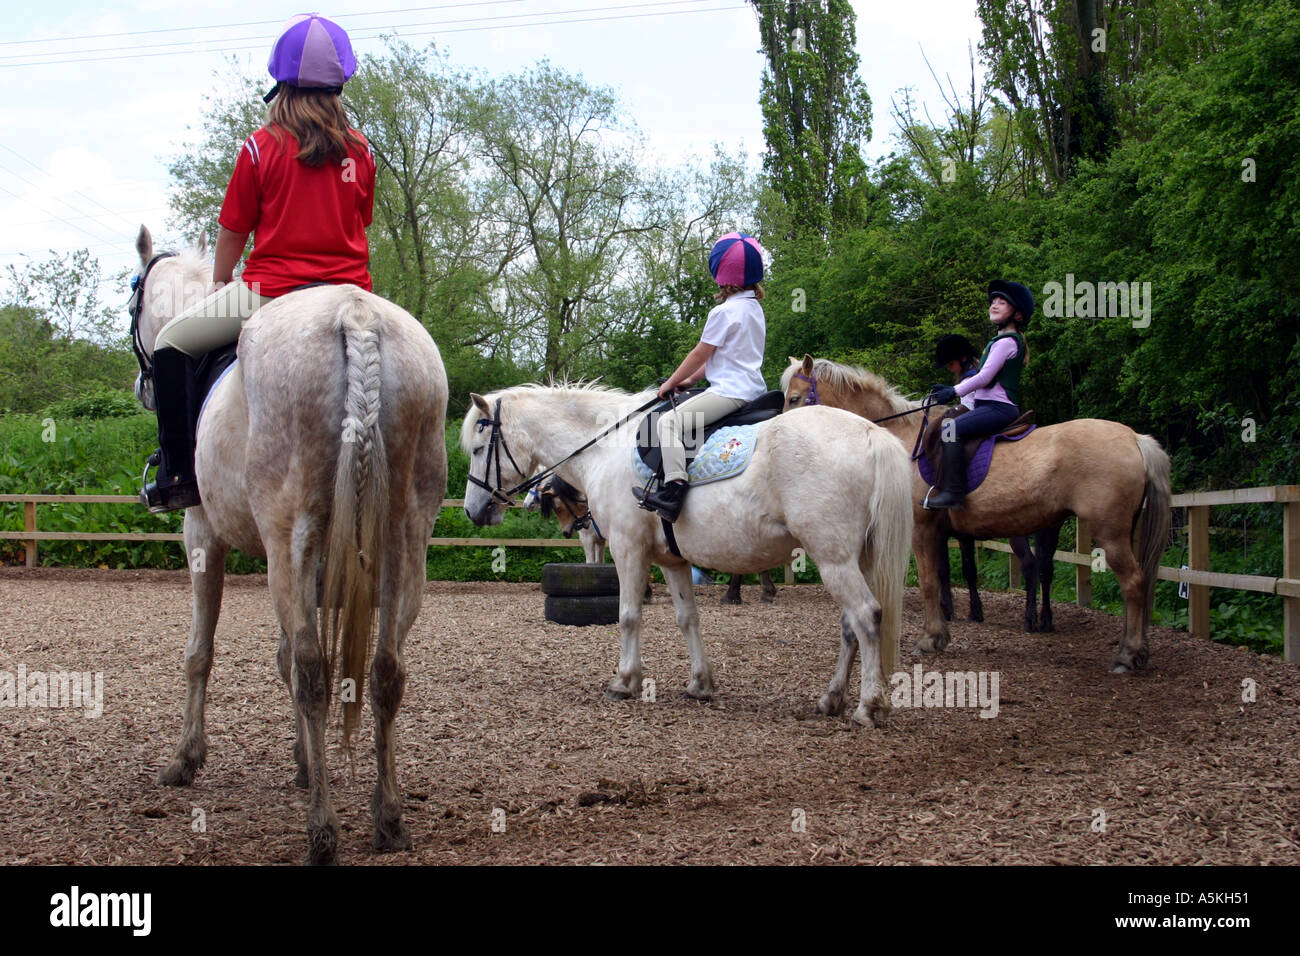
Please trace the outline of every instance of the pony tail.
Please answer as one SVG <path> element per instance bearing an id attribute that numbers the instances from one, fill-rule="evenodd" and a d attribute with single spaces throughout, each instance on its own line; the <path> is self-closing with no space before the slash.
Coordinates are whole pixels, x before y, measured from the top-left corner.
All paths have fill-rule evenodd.
<path id="1" fill-rule="evenodd" d="M 381 318 L 369 309 L 359 290 L 340 308 L 336 325 L 343 339 L 346 384 L 342 437 L 339 446 L 333 505 L 326 540 L 324 586 L 320 613 L 331 680 L 352 679 L 355 695 L 343 704 L 343 748 L 351 760 L 353 734 L 359 721 L 362 695 L 372 644 L 387 521 L 387 456 L 379 424 L 381 371 L 379 330 Z"/>

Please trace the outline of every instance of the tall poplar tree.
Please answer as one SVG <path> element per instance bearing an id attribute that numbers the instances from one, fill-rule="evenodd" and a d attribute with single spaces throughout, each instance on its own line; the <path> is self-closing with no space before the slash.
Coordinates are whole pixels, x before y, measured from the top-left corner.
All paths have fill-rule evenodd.
<path id="1" fill-rule="evenodd" d="M 767 148 L 763 164 L 769 180 L 786 210 L 779 230 L 785 238 L 826 237 L 844 227 L 862 224 L 866 207 L 866 168 L 858 147 L 870 137 L 871 103 L 866 88 L 858 74 L 855 15 L 847 0 L 780 2 L 754 0 L 767 67 L 763 75 L 760 98 Z"/>

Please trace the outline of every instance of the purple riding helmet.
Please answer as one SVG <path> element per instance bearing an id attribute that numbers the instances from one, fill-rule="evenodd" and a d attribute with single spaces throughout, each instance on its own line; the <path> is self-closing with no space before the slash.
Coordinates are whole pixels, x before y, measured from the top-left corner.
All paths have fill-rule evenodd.
<path id="1" fill-rule="evenodd" d="M 286 23 L 274 45 L 268 61 L 268 71 L 277 84 L 264 97 L 265 102 L 270 103 L 283 85 L 327 90 L 336 93 L 341 92 L 343 84 L 356 72 L 356 61 L 348 35 L 342 28 L 332 21 L 315 14 L 299 14 Z"/>

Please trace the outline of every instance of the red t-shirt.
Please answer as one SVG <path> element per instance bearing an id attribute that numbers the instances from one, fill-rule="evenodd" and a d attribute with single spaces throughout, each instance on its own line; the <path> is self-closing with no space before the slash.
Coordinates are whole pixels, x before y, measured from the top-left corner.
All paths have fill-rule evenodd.
<path id="1" fill-rule="evenodd" d="M 300 148 L 293 134 L 277 128 L 280 140 L 264 126 L 246 140 L 239 154 L 219 218 L 220 225 L 238 234 L 254 233 L 254 244 L 242 274 L 243 281 L 269 297 L 279 296 L 307 283 L 353 283 L 369 291 L 373 287 L 368 268 L 368 247 L 365 230 L 372 220 L 376 166 L 369 145 L 350 145 L 347 158 L 313 167 L 295 158 Z"/>

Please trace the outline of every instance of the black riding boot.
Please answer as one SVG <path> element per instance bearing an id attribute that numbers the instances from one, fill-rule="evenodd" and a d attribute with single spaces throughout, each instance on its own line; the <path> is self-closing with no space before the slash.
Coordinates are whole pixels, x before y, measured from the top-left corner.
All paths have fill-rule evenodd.
<path id="1" fill-rule="evenodd" d="M 965 477 L 966 465 L 962 440 L 956 439 L 951 441 L 941 441 L 943 464 L 940 480 L 941 489 L 937 494 L 931 493 L 922 504 L 929 510 L 947 509 L 956 510 L 963 508 L 965 492 Z"/>
<path id="2" fill-rule="evenodd" d="M 196 506 L 201 503 L 194 469 L 195 425 L 197 414 L 189 357 L 175 349 L 163 348 L 155 351 L 153 375 L 158 418 L 159 448 L 150 457 L 146 466 L 157 465 L 156 480 L 142 487 L 141 500 L 154 514 Z"/>
<path id="3" fill-rule="evenodd" d="M 640 507 L 649 510 L 657 511 L 661 518 L 671 524 L 679 517 L 689 485 L 686 481 L 676 480 L 662 485 L 654 491 L 641 494 L 641 489 L 634 489 L 640 502 Z"/>

